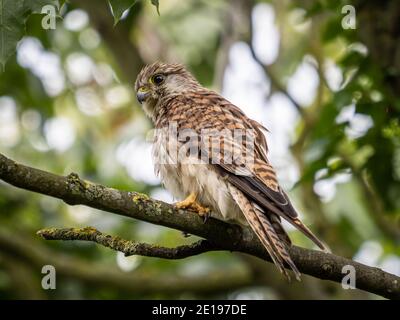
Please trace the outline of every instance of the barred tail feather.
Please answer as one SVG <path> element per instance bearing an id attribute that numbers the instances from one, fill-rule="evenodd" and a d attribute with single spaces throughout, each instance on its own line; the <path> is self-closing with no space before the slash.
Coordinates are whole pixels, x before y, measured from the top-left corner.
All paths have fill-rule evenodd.
<path id="1" fill-rule="evenodd" d="M 274 263 L 283 275 L 284 274 L 290 281 L 290 277 L 284 266 L 285 261 L 293 271 L 295 273 L 296 279 L 300 281 L 300 273 L 290 257 L 290 256 L 286 248 L 286 245 L 282 239 L 280 239 L 271 222 L 262 210 L 256 205 L 247 199 L 245 195 L 233 186 L 229 186 L 231 193 L 235 201 L 243 213 L 250 226 L 257 236 L 267 251 Z"/>
<path id="2" fill-rule="evenodd" d="M 288 253 L 286 245 L 282 239 L 278 235 L 271 222 L 268 217 L 263 211 L 256 208 L 255 210 L 259 219 L 261 222 L 267 235 L 273 246 L 277 251 L 279 255 L 290 267 L 294 273 L 297 280 L 300 281 L 300 277 L 301 275 L 299 271 Z"/>
<path id="3" fill-rule="evenodd" d="M 278 235 L 280 239 L 290 246 L 292 243 L 287 233 L 284 229 L 281 223 L 281 217 L 271 212 L 269 212 L 269 217 L 272 225 L 274 229 Z"/>

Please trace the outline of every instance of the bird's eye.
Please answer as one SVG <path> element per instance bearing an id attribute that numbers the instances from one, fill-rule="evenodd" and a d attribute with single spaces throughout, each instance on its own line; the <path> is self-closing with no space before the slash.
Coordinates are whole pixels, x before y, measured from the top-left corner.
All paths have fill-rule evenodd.
<path id="1" fill-rule="evenodd" d="M 157 85 L 160 85 L 164 80 L 164 76 L 160 74 L 156 74 L 158 75 L 154 75 L 151 79 L 151 83 L 152 82 Z"/>

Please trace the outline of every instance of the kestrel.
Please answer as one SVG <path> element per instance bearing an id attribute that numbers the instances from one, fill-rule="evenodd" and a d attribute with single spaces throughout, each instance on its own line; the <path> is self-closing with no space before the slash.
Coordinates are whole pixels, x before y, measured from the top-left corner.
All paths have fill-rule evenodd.
<path id="1" fill-rule="evenodd" d="M 157 62 L 143 67 L 137 78 L 135 85 L 138 100 L 155 125 L 155 137 L 153 147 L 153 157 L 156 173 L 174 197 L 184 200 L 175 204 L 179 208 L 191 209 L 202 215 L 210 215 L 215 218 L 242 225 L 249 225 L 261 242 L 278 268 L 286 277 L 291 278 L 283 265 L 287 264 L 293 271 L 297 279 L 300 279 L 300 273 L 289 255 L 288 248 L 292 243 L 281 224 L 282 217 L 302 232 L 324 251 L 325 246 L 300 220 L 288 197 L 278 184 L 275 172 L 267 157 L 268 150 L 265 135 L 266 129 L 256 121 L 249 118 L 237 107 L 217 93 L 203 87 L 182 65 Z"/>

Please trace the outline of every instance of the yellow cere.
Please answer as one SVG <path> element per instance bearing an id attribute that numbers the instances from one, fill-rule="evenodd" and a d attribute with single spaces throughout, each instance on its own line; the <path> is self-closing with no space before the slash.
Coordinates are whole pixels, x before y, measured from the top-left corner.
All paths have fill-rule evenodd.
<path id="1" fill-rule="evenodd" d="M 140 87 L 138 90 L 138 92 L 146 92 L 149 90 L 145 87 Z"/>

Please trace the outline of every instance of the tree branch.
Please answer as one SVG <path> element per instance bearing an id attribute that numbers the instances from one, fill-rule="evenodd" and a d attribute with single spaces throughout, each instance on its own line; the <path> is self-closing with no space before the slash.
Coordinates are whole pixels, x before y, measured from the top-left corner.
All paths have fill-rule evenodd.
<path id="1" fill-rule="evenodd" d="M 272 70 L 271 66 L 266 65 L 260 60 L 255 51 L 252 41 L 254 31 L 252 18 L 251 17 L 252 10 L 255 4 L 255 1 L 243 0 L 243 11 L 247 12 L 242 16 L 248 21 L 243 21 L 243 25 L 247 25 L 247 34 L 243 33 L 244 35 L 243 40 L 248 44 L 249 48 L 254 61 L 262 68 L 264 72 L 271 82 L 272 91 L 274 89 L 279 92 L 285 95 L 291 102 L 297 110 L 302 117 L 305 111 L 295 99 L 289 93 L 281 82 Z"/>
<path id="2" fill-rule="evenodd" d="M 101 245 L 123 253 L 127 256 L 137 255 L 162 258 L 167 259 L 181 259 L 196 255 L 210 251 L 223 250 L 213 245 L 206 240 L 200 240 L 188 245 L 184 245 L 173 248 L 162 247 L 154 245 L 126 240 L 119 237 L 104 234 L 92 227 L 87 227 L 85 228 L 54 228 L 42 229 L 36 233 L 47 240 L 80 240 L 94 242 Z"/>
<path id="3" fill-rule="evenodd" d="M 145 269 L 139 269 L 129 272 L 122 271 L 112 265 L 102 262 L 94 263 L 72 255 L 67 255 L 44 246 L 43 242 L 27 236 L 15 230 L 11 231 L 0 225 L 0 266 L 3 266 L 9 257 L 20 263 L 31 266 L 35 270 L 39 270 L 45 265 L 53 265 L 57 271 L 57 275 L 64 279 L 76 279 L 88 285 L 100 288 L 113 288 L 120 292 L 124 292 L 142 297 L 143 295 L 160 294 L 168 295 L 189 292 L 204 295 L 212 295 L 234 290 L 254 284 L 255 279 L 245 270 L 226 269 L 222 272 L 218 270 L 211 271 L 205 276 L 181 276 L 174 274 L 165 274 L 161 275 Z M 30 289 L 25 283 L 25 292 Z M 23 289 L 19 287 L 15 289 Z M 20 282 L 15 284 L 20 285 Z"/>
<path id="4" fill-rule="evenodd" d="M 250 229 L 233 225 L 214 219 L 209 219 L 205 224 L 200 216 L 192 212 L 177 209 L 171 205 L 151 199 L 145 195 L 134 192 L 121 191 L 82 180 L 75 173 L 68 176 L 60 176 L 19 164 L 0 154 L 0 179 L 17 187 L 61 199 L 71 205 L 81 204 L 102 210 L 164 226 L 179 230 L 205 238 L 214 246 L 224 250 L 243 252 L 266 260 L 272 261 L 264 248 Z M 321 279 L 334 281 L 339 283 L 343 280 L 342 268 L 347 265 L 353 266 L 356 272 L 356 287 L 363 290 L 380 295 L 387 298 L 400 299 L 400 278 L 376 268 L 370 267 L 339 256 L 323 252 L 292 246 L 290 250 L 290 255 L 301 272 Z"/>

